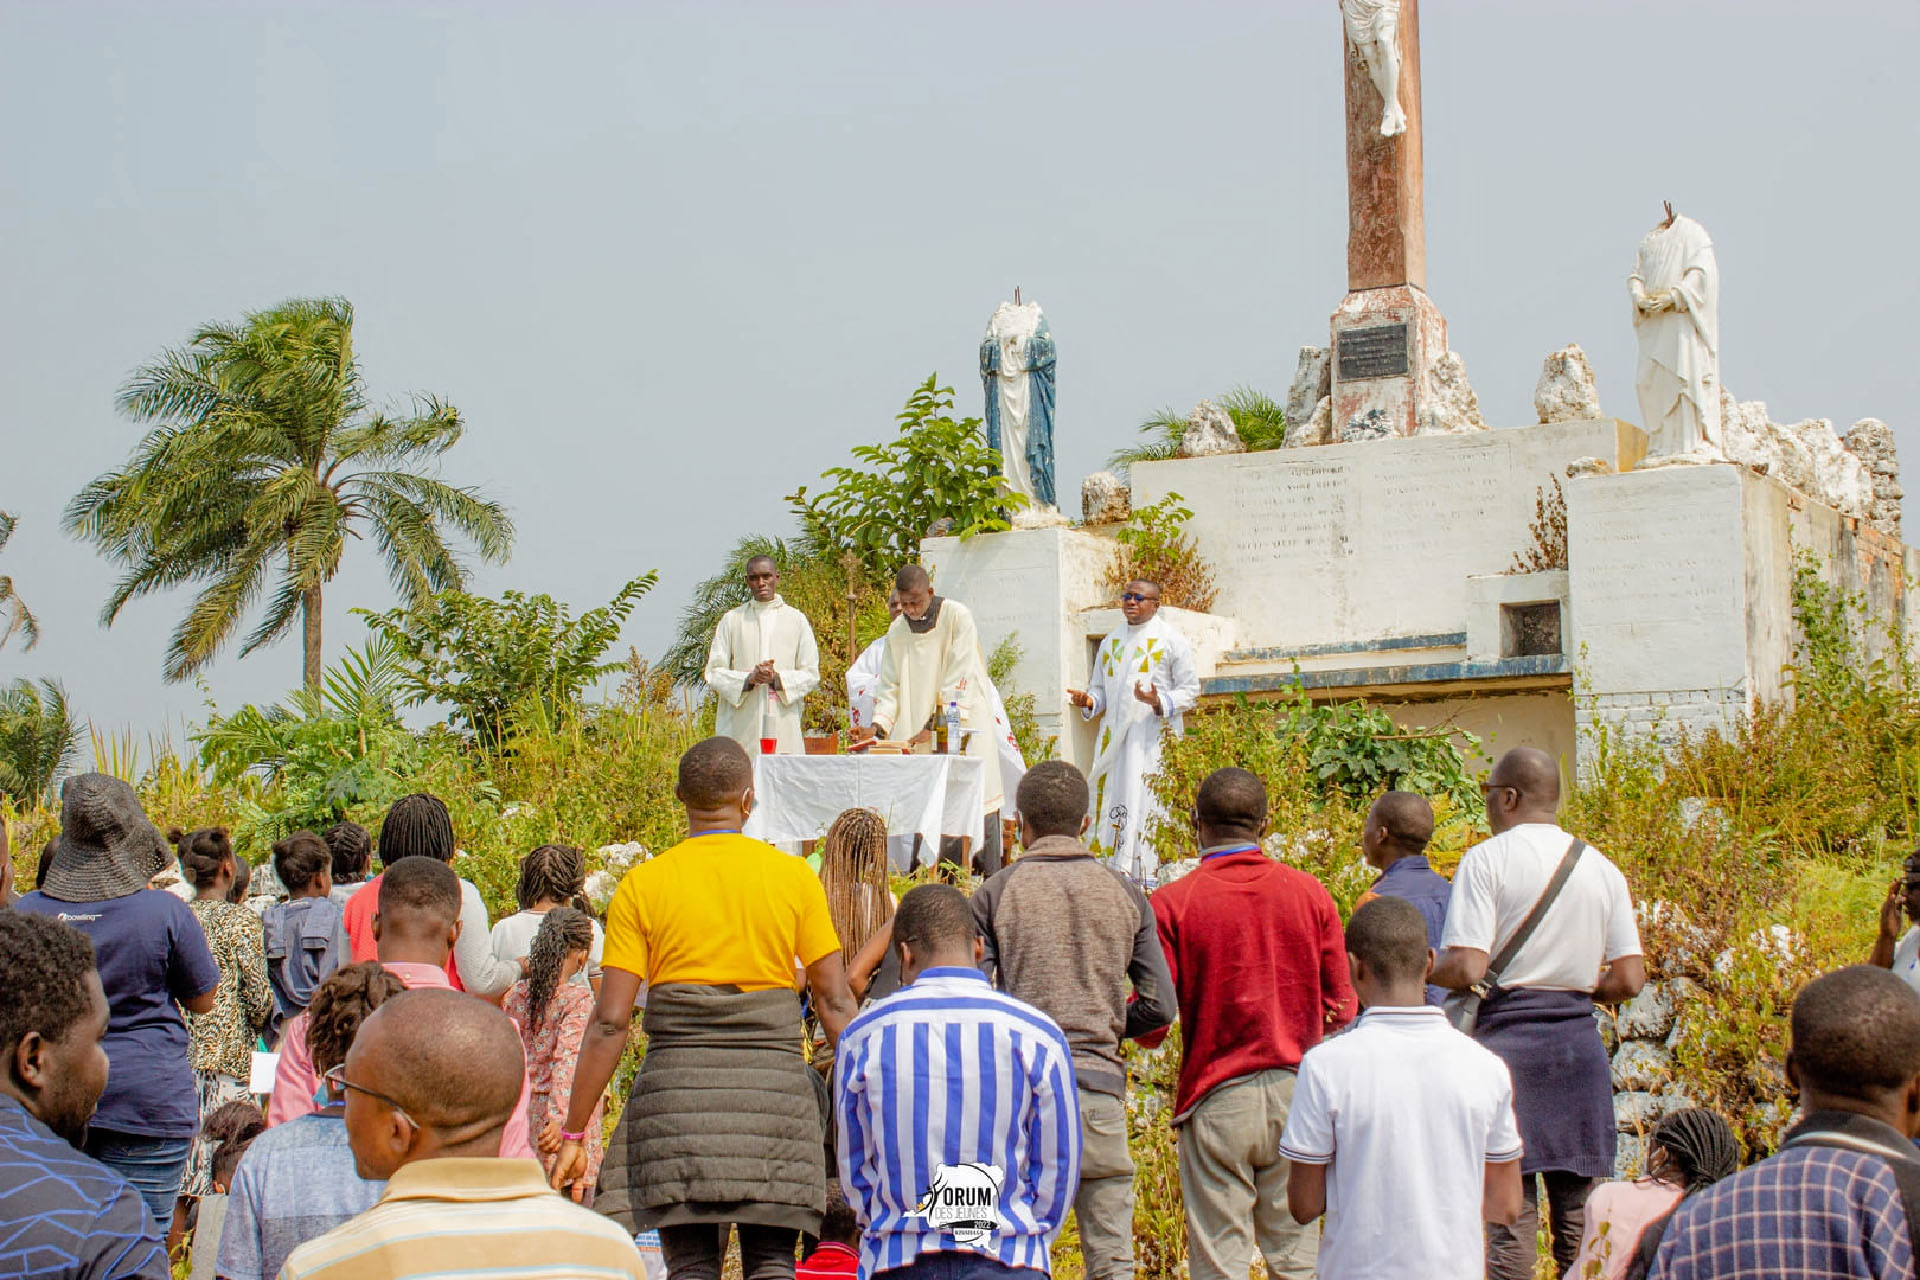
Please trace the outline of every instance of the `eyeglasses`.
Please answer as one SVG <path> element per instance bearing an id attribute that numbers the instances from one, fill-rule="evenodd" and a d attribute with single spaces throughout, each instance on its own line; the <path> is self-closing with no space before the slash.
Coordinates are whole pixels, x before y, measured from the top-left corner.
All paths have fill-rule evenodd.
<path id="1" fill-rule="evenodd" d="M 1127 592 L 1120 597 L 1123 603 L 1157 602 L 1158 596 L 1149 596 L 1138 593 Z"/>
<path id="2" fill-rule="evenodd" d="M 388 1107 L 411 1126 L 420 1129 L 427 1127 L 414 1120 L 400 1104 L 385 1095 L 347 1079 L 344 1074 L 345 1068 L 343 1062 L 323 1074 L 324 1081 L 342 1090 L 353 1090 L 366 1095 Z"/>

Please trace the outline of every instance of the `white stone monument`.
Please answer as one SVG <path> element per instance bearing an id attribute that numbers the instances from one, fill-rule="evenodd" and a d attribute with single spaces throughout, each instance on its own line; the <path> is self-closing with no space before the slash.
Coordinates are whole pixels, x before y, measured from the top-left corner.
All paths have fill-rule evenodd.
<path id="1" fill-rule="evenodd" d="M 1641 240 L 1635 271 L 1628 280 L 1639 351 L 1636 388 L 1651 459 L 1714 461 L 1724 457 L 1721 439 L 1718 315 L 1719 276 L 1710 238 L 1698 221 L 1673 213 L 1669 205 L 1667 217 Z"/>

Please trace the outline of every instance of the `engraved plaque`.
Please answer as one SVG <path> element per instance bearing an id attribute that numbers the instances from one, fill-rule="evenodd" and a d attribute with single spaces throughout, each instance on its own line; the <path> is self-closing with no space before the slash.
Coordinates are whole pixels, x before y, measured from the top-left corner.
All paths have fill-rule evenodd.
<path id="1" fill-rule="evenodd" d="M 1406 375 L 1409 370 L 1409 324 L 1401 323 L 1346 330 L 1337 335 L 1337 379 L 1344 382 Z"/>

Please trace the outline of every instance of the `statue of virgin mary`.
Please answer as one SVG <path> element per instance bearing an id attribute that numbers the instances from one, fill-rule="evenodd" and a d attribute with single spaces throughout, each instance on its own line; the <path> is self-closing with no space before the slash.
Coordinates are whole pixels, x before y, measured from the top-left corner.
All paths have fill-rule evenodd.
<path id="1" fill-rule="evenodd" d="M 1037 303 L 1022 303 L 1003 302 L 995 310 L 980 349 L 980 366 L 985 395 L 985 423 L 989 445 L 999 452 L 1008 489 L 1025 497 L 1032 509 L 1055 507 L 1053 428 L 1055 409 L 1055 348 L 1045 316 Z"/>

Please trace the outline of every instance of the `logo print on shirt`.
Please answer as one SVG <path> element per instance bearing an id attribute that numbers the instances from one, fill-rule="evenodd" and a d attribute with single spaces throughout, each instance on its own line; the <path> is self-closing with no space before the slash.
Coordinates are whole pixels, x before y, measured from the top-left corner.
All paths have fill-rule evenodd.
<path id="1" fill-rule="evenodd" d="M 924 1218 L 932 1229 L 950 1232 L 959 1244 L 971 1246 L 985 1245 L 999 1226 L 998 1203 L 1005 1172 L 998 1166 L 980 1163 L 967 1163 L 958 1165 L 938 1165 L 931 1185 L 912 1215 Z"/>

